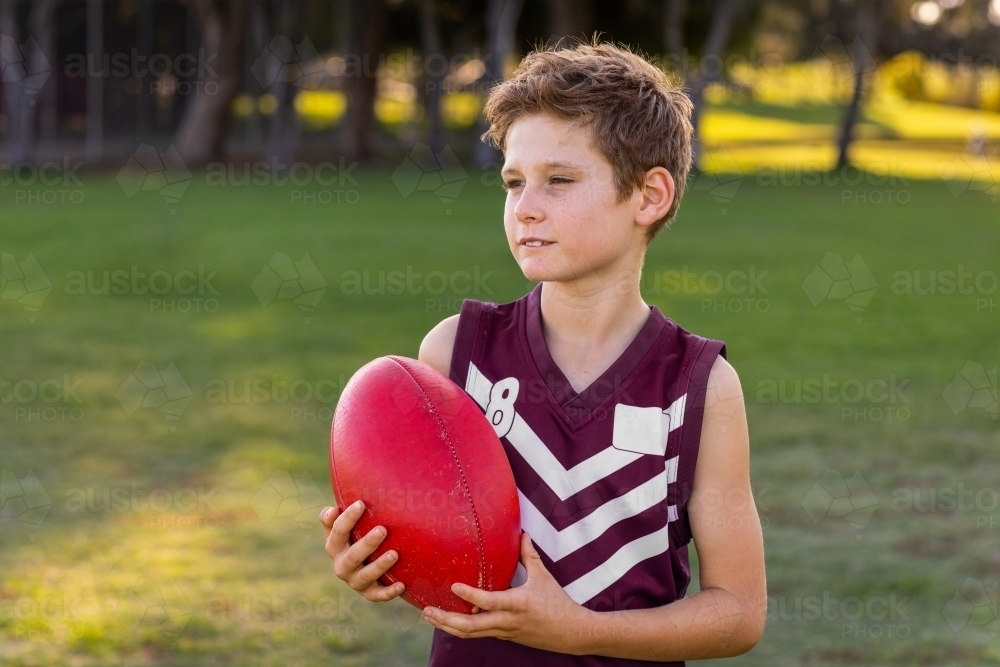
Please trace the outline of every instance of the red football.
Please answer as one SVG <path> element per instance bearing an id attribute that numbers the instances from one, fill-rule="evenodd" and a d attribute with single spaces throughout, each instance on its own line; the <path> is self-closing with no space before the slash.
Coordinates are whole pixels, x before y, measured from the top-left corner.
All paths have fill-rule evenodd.
<path id="1" fill-rule="evenodd" d="M 352 532 L 352 543 L 380 524 L 388 534 L 370 560 L 393 548 L 398 554 L 398 561 L 380 580 L 385 586 L 400 580 L 407 586 L 403 598 L 419 608 L 429 605 L 452 611 L 471 613 L 473 606 L 452 593 L 449 587 L 457 581 L 486 590 L 504 590 L 510 586 L 519 559 L 520 525 L 518 496 L 512 472 L 498 436 L 478 406 L 460 387 L 432 367 L 410 358 L 391 356 L 376 359 L 359 369 L 344 388 L 333 418 L 330 451 L 331 480 L 340 511 L 361 498 L 367 508 Z"/>

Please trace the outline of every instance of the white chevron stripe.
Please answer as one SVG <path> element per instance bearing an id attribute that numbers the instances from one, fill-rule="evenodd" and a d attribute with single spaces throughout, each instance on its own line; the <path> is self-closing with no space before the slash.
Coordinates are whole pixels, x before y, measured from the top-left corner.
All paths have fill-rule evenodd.
<path id="1" fill-rule="evenodd" d="M 638 453 L 623 451 L 610 446 L 567 471 L 541 440 L 519 415 L 515 417 L 512 429 L 507 435 L 507 439 L 535 471 L 560 499 L 564 500 L 640 458 L 645 455 Z"/>
<path id="2" fill-rule="evenodd" d="M 642 561 L 660 554 L 667 550 L 669 545 L 668 524 L 659 530 L 637 539 L 623 546 L 603 564 L 579 578 L 563 588 L 570 597 L 579 604 L 583 604 L 620 579 L 629 570 Z"/>
<path id="3" fill-rule="evenodd" d="M 564 500 L 640 458 L 643 454 L 620 450 L 610 446 L 567 471 L 519 414 L 515 414 L 513 424 L 506 438 L 510 443 L 560 499 Z M 466 390 L 482 408 L 486 409 L 493 384 L 470 361 Z M 674 430 L 682 424 L 686 394 L 662 412 L 669 417 L 669 430 Z"/>
<path id="4" fill-rule="evenodd" d="M 538 546 L 554 561 L 558 561 L 601 536 L 614 524 L 640 513 L 661 502 L 666 498 L 668 485 L 668 473 L 665 471 L 625 494 L 605 503 L 590 514 L 560 531 L 555 528 L 530 501 L 525 495 L 518 490 L 522 529 L 529 533 Z"/>

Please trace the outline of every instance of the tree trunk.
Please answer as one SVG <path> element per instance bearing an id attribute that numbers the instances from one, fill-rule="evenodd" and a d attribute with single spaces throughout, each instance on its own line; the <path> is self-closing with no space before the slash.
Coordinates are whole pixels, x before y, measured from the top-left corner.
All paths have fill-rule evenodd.
<path id="1" fill-rule="evenodd" d="M 663 5 L 664 37 L 664 43 L 668 56 L 668 63 L 682 73 L 686 80 L 688 75 L 687 66 L 687 60 L 684 53 L 683 24 L 686 7 L 686 0 L 665 0 Z"/>
<path id="2" fill-rule="evenodd" d="M 274 79 L 271 92 L 277 97 L 276 112 L 272 115 L 269 129 L 270 133 L 269 150 L 270 155 L 281 164 L 287 164 L 291 161 L 294 148 L 292 138 L 295 134 L 293 126 L 297 119 L 293 108 L 294 91 L 290 89 L 289 81 L 284 72 Z M 276 0 L 275 7 L 278 18 L 278 34 L 288 38 L 293 42 L 297 41 L 295 34 L 301 7 L 299 0 Z"/>
<path id="3" fill-rule="evenodd" d="M 343 137 L 343 151 L 346 157 L 353 161 L 366 161 L 370 154 L 374 115 L 374 105 L 377 89 L 377 75 L 380 57 L 384 49 L 386 28 L 386 0 L 351 0 L 350 17 L 353 28 L 351 32 L 352 44 L 345 57 L 346 90 L 348 99 L 347 120 Z"/>
<path id="4" fill-rule="evenodd" d="M 103 75 L 98 76 L 88 75 L 86 90 L 86 115 L 87 119 L 85 145 L 86 160 L 92 164 L 100 163 L 104 153 L 104 84 Z M 95 63 L 101 63 L 104 50 L 104 38 L 103 33 L 104 13 L 103 0 L 87 0 L 86 9 L 86 39 L 88 58 L 92 58 Z"/>
<path id="5" fill-rule="evenodd" d="M 491 87 L 502 81 L 504 77 L 504 64 L 513 52 L 516 28 L 524 0 L 489 0 L 487 19 L 487 43 L 484 55 L 487 85 Z M 474 161 L 477 167 L 484 168 L 488 165 L 498 163 L 501 158 L 500 152 L 486 142 L 478 140 L 474 150 Z M 481 119 L 477 126 L 477 137 L 489 130 L 485 119 Z"/>
<path id="6" fill-rule="evenodd" d="M 137 51 L 148 63 L 154 52 L 154 13 L 153 0 L 138 0 L 138 6 L 136 14 L 136 37 Z M 153 130 L 153 102 L 150 89 L 152 80 L 147 70 L 141 80 L 141 89 L 136 98 L 136 128 L 138 137 L 144 137 Z"/>
<path id="7" fill-rule="evenodd" d="M 856 124 L 859 117 L 864 88 L 865 73 L 874 65 L 872 60 L 878 45 L 878 19 L 882 14 L 873 6 L 876 0 L 861 0 L 856 17 L 856 35 L 851 47 L 851 57 L 854 73 L 854 86 L 851 100 L 844 114 L 838 145 L 837 169 L 843 168 L 850 163 L 849 153 Z"/>
<path id="8" fill-rule="evenodd" d="M 30 112 L 32 127 L 30 138 L 32 143 L 31 152 L 35 153 L 35 147 L 40 134 L 51 141 L 55 136 L 57 121 L 57 86 L 58 78 L 55 74 L 56 59 L 55 40 L 55 11 L 59 0 L 38 0 L 32 7 L 29 17 L 29 24 L 32 35 L 36 38 L 38 48 L 31 54 L 32 62 L 31 72 L 52 71 L 46 78 L 45 84 L 37 97 L 36 110 Z"/>
<path id="9" fill-rule="evenodd" d="M 30 123 L 31 110 L 27 92 L 22 85 L 24 77 L 7 77 L 1 84 L 3 88 L 3 106 L 7 120 L 5 148 L 6 160 L 15 165 L 29 160 L 31 156 Z M 22 48 L 19 27 L 13 0 L 0 0 L 0 38 L 3 42 L 4 50 L 18 57 L 26 50 Z"/>
<path id="10" fill-rule="evenodd" d="M 259 58 L 269 46 L 273 37 L 268 16 L 264 4 L 264 0 L 250 0 L 248 20 L 248 35 L 244 49 L 245 62 L 251 63 L 251 68 L 244 68 L 244 91 L 255 99 L 268 92 L 267 81 L 273 81 L 276 74 L 269 69 L 266 71 L 267 77 L 263 83 L 252 70 L 255 59 Z M 266 135 L 265 120 L 256 103 L 249 117 L 245 120 L 244 151 L 256 151 L 267 152 L 268 142 Z M 274 65 L 268 60 L 269 68 Z"/>
<path id="11" fill-rule="evenodd" d="M 198 167 L 222 156 L 224 152 L 225 135 L 231 104 L 241 85 L 243 72 L 243 52 L 248 0 L 231 0 L 218 4 L 211 0 L 182 0 L 196 20 L 206 61 L 213 56 L 211 71 L 207 68 L 186 108 L 175 138 L 175 147 L 188 168 Z"/>
<path id="12" fill-rule="evenodd" d="M 441 102 L 445 60 L 443 56 L 440 35 L 437 24 L 436 0 L 421 0 L 421 33 L 424 51 L 425 113 L 428 124 L 428 143 L 433 153 L 440 153 L 443 149 L 443 135 L 441 111 Z"/>
<path id="13" fill-rule="evenodd" d="M 854 84 L 852 97 L 844 115 L 838 143 L 838 157 L 836 167 L 839 169 L 849 164 L 849 149 L 853 139 L 853 130 L 858 118 L 863 90 L 864 68 L 860 61 L 860 53 L 863 49 L 853 48 L 852 60 L 854 61 Z M 859 44 L 857 39 L 855 45 Z"/>
<path id="14" fill-rule="evenodd" d="M 554 43 L 565 37 L 586 39 L 591 28 L 591 21 L 592 13 L 591 0 L 548 0 L 550 28 L 550 38 Z M 569 46 L 568 42 L 572 41 L 567 39 L 563 44 Z"/>
<path id="15" fill-rule="evenodd" d="M 32 4 L 28 19 L 28 35 L 22 39 L 16 4 L 13 0 L 0 0 L 0 37 L 3 41 L 4 57 L 15 59 L 3 85 L 4 110 L 7 117 L 7 159 L 14 164 L 34 161 L 38 134 L 37 127 L 39 110 L 43 105 L 52 111 L 51 95 L 55 83 L 51 81 L 55 57 L 53 53 L 54 32 L 52 22 L 56 0 L 38 0 Z M 41 98 L 44 104 L 37 104 Z"/>
<path id="16" fill-rule="evenodd" d="M 348 53 L 351 45 L 351 30 L 352 26 L 351 19 L 351 0 L 331 0 L 333 25 L 330 27 L 333 40 L 332 50 L 343 57 Z M 341 135 L 343 123 L 337 122 L 331 127 L 331 137 L 335 145 L 343 145 Z"/>
<path id="17" fill-rule="evenodd" d="M 690 96 L 694 106 L 691 120 L 693 128 L 693 163 L 696 169 L 703 150 L 700 135 L 700 119 L 704 106 L 704 90 L 706 86 L 716 80 L 721 73 L 722 58 L 729 39 L 732 23 L 742 0 L 720 0 L 713 11 L 712 19 L 703 54 L 699 62 L 698 71 L 688 77 L 688 84 L 691 90 Z"/>

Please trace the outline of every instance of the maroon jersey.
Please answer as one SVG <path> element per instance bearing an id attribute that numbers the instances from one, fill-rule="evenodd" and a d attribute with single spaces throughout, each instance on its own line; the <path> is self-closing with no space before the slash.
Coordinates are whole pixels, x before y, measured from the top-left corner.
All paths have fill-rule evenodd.
<path id="1" fill-rule="evenodd" d="M 512 468 L 518 490 L 522 529 L 529 533 L 543 563 L 572 599 L 595 612 L 658 607 L 684 597 L 690 578 L 687 545 L 691 538 L 686 508 L 694 479 L 708 376 L 717 355 L 725 355 L 724 343 L 690 334 L 652 306 L 646 323 L 622 355 L 582 393 L 576 393 L 549 353 L 542 331 L 539 284 L 526 296 L 505 305 L 465 300 L 461 311 L 449 374 L 481 407 L 499 435 Z M 660 664 L 684 665 L 594 656 L 575 656 L 545 651 L 494 638 L 459 639 L 435 629 L 428 667 L 618 667 Z M 520 564 L 512 585 L 523 583 L 524 571 Z"/>

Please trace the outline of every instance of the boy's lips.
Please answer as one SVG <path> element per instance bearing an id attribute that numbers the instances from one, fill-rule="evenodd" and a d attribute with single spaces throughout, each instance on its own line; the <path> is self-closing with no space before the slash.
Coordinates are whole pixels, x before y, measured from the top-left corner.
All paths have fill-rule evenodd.
<path id="1" fill-rule="evenodd" d="M 533 237 L 527 237 L 518 240 L 519 245 L 526 247 L 544 247 L 550 245 L 554 243 L 553 241 L 548 241 L 540 239 Z"/>

